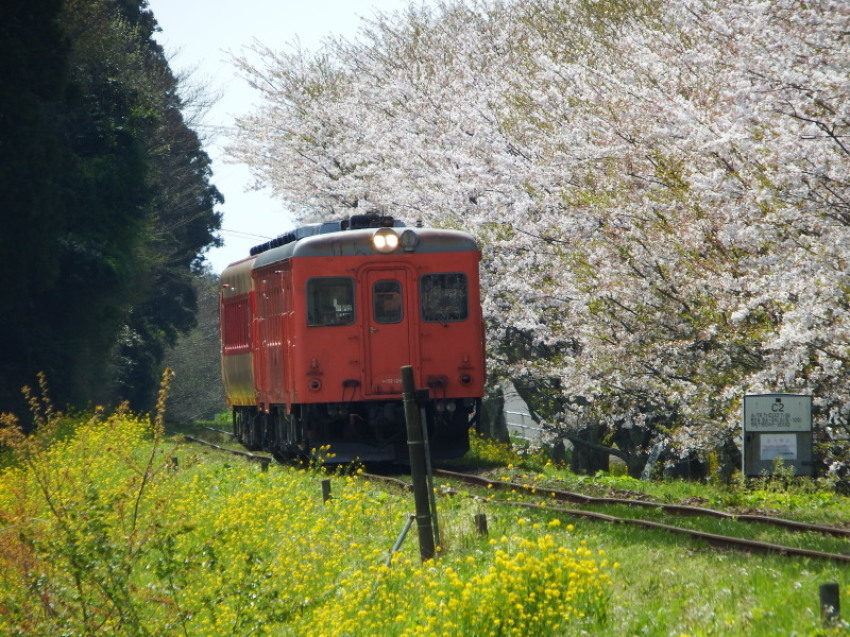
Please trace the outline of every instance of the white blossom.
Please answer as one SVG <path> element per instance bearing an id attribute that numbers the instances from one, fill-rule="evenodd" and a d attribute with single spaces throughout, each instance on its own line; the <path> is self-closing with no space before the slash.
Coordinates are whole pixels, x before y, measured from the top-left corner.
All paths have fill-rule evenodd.
<path id="1" fill-rule="evenodd" d="M 357 41 L 333 40 L 318 52 L 260 50 L 262 67 L 241 59 L 240 68 L 264 97 L 258 112 L 242 119 L 230 151 L 305 220 L 377 208 L 414 221 L 463 228 L 477 235 L 483 247 L 484 304 L 495 371 L 558 381 L 563 392 L 587 401 L 575 411 L 642 425 L 646 410 L 670 412 L 680 450 L 704 448 L 729 435 L 740 422 L 740 398 L 746 392 L 783 391 L 814 392 L 824 414 L 848 402 L 845 362 L 850 361 L 850 15 L 845 1 L 682 0 L 678 2 L 580 3 L 565 0 L 457 0 L 367 20 Z M 546 356 L 533 361 L 508 350 L 507 338 L 520 335 Z"/>

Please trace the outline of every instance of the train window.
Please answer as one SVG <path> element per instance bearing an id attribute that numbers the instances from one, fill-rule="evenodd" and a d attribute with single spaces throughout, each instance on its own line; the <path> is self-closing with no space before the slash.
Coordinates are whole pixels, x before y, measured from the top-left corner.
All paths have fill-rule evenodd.
<path id="1" fill-rule="evenodd" d="M 422 316 L 425 321 L 438 322 L 460 321 L 466 319 L 468 315 L 468 290 L 466 274 L 460 273 L 442 273 L 425 275 L 420 279 L 420 288 L 422 308 Z"/>
<path id="2" fill-rule="evenodd" d="M 307 302 L 308 326 L 328 326 L 349 325 L 354 322 L 354 284 L 352 279 L 347 277 L 318 277 L 307 280 Z"/>
<path id="3" fill-rule="evenodd" d="M 402 290 L 400 281 L 395 280 L 381 280 L 374 283 L 372 292 L 373 310 L 374 322 L 385 324 L 397 323 L 401 321 L 403 317 Z"/>

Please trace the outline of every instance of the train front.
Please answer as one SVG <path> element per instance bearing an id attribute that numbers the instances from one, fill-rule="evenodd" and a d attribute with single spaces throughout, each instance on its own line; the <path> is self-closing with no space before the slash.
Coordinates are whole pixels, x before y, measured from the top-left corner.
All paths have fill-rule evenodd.
<path id="1" fill-rule="evenodd" d="M 416 385 L 428 398 L 422 403 L 433 458 L 461 457 L 469 448 L 469 428 L 476 425 L 485 383 L 484 336 L 479 287 L 479 249 L 470 235 L 455 231 L 391 226 L 353 229 L 307 237 L 290 248 L 286 266 L 267 256 L 267 265 L 255 269 L 254 276 L 260 287 L 278 271 L 291 291 L 288 318 L 284 318 L 281 341 L 279 390 L 268 396 L 268 403 L 284 405 L 291 423 L 290 430 L 303 437 L 301 444 L 312 449 L 323 448 L 325 456 L 341 462 L 355 459 L 404 461 L 408 458 L 400 369 L 412 365 Z"/>

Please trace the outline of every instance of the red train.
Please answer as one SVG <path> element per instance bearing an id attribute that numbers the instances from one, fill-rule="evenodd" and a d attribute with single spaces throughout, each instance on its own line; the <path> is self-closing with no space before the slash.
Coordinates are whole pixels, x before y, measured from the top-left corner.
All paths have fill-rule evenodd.
<path id="1" fill-rule="evenodd" d="M 400 368 L 411 364 L 417 388 L 428 390 L 423 409 L 433 458 L 459 457 L 469 449 L 468 428 L 477 425 L 485 380 L 484 335 L 479 293 L 479 250 L 470 234 L 455 231 L 406 226 L 388 216 L 360 215 L 344 220 L 306 226 L 252 249 L 251 256 L 225 268 L 220 279 L 220 316 L 222 376 L 237 439 L 249 449 L 267 449 L 280 458 L 309 457 L 318 449 L 327 462 L 368 461 L 405 461 L 408 457 Z"/>

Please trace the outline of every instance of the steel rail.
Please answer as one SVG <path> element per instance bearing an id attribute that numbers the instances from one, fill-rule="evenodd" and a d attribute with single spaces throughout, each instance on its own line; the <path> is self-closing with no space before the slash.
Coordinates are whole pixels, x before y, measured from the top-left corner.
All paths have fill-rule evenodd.
<path id="1" fill-rule="evenodd" d="M 478 495 L 470 495 L 475 499 L 493 505 L 515 506 L 568 515 L 574 517 L 619 524 L 630 525 L 677 534 L 704 541 L 714 547 L 826 560 L 843 563 L 850 563 L 850 555 L 795 547 L 683 528 L 672 525 L 636 518 L 623 518 L 597 512 L 537 503 L 495 499 Z M 552 497 L 553 490 L 535 488 L 517 483 L 491 480 L 477 476 L 436 469 L 435 474 L 469 483 L 492 488 L 520 488 L 539 497 Z M 569 496 L 576 496 L 577 500 L 591 504 L 605 504 L 631 502 L 647 504 L 645 501 L 595 497 L 554 490 L 556 500 L 559 493 Z M 408 484 L 395 478 L 389 478 L 368 474 L 360 474 L 364 477 L 394 483 L 409 489 Z M 795 530 L 811 530 L 812 525 L 800 524 L 778 518 L 765 518 L 782 522 L 790 522 Z M 699 511 L 710 511 L 714 513 L 724 513 L 709 509 L 701 509 L 697 507 L 686 507 L 690 516 Z M 830 531 L 837 530 L 833 527 L 822 527 Z M 734 515 L 728 514 L 729 519 L 738 519 Z M 767 516 L 750 516 L 756 518 L 762 518 Z"/>
<path id="2" fill-rule="evenodd" d="M 272 457 L 253 454 L 249 452 L 227 448 L 193 436 L 183 435 L 186 441 L 198 443 L 227 453 L 245 458 L 253 462 L 259 463 L 267 467 L 269 463 L 275 461 Z"/>
<path id="3" fill-rule="evenodd" d="M 204 426 L 203 428 L 210 431 L 221 434 L 233 437 L 235 437 L 235 434 L 233 432 L 229 431 L 222 430 L 215 428 L 207 426 Z"/>
<path id="4" fill-rule="evenodd" d="M 533 503 L 502 500 L 485 499 L 490 503 L 539 509 L 549 511 L 554 511 L 576 517 L 598 520 L 618 524 L 625 524 L 682 535 L 706 541 L 711 546 L 736 549 L 761 553 L 774 553 L 782 555 L 820 559 L 844 563 L 850 563 L 850 555 L 837 553 L 831 553 L 809 549 L 785 546 L 766 542 L 716 534 L 684 528 L 636 518 L 620 518 L 596 512 Z"/>
<path id="5" fill-rule="evenodd" d="M 780 527 L 803 532 L 813 532 L 840 537 L 850 537 L 850 529 L 841 528 L 832 526 L 800 522 L 776 517 L 752 514 L 736 514 L 709 508 L 631 499 L 589 496 L 579 493 L 506 481 L 495 481 L 479 476 L 443 470 L 435 470 L 435 475 L 458 480 L 492 489 L 506 489 L 541 495 L 547 495 L 555 500 L 592 505 L 622 505 L 658 509 L 673 515 L 705 516 L 750 523 L 758 523 Z"/>

